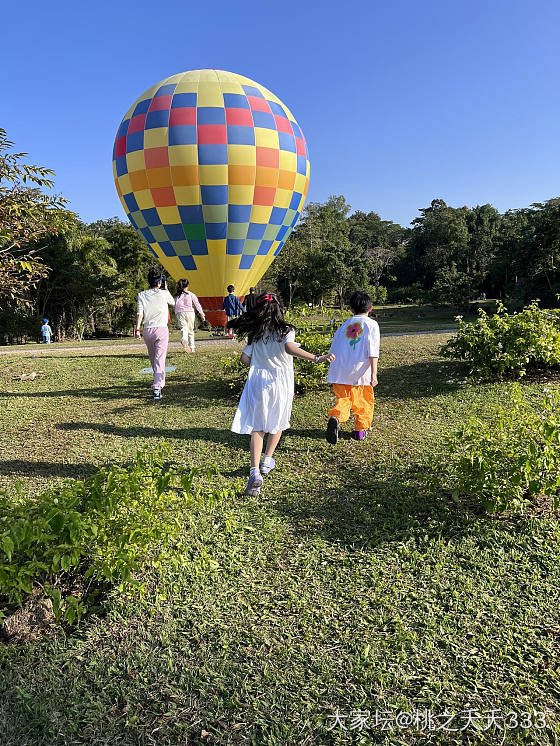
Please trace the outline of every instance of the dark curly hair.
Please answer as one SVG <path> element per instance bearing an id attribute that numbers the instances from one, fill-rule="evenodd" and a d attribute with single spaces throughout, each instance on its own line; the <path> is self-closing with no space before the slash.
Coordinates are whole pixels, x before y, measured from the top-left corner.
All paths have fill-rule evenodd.
<path id="1" fill-rule="evenodd" d="M 288 332 L 294 329 L 293 325 L 287 323 L 284 318 L 284 311 L 280 300 L 275 293 L 265 293 L 258 296 L 253 308 L 239 317 L 228 322 L 227 326 L 232 329 L 241 340 L 246 338 L 249 344 L 262 340 L 267 341 L 273 339 L 280 341 L 285 337 Z"/>

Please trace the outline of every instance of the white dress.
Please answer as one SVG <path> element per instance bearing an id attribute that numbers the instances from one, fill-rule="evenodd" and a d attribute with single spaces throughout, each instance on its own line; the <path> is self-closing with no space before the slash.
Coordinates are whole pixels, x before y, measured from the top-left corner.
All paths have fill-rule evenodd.
<path id="1" fill-rule="evenodd" d="M 273 434 L 289 428 L 294 391 L 293 357 L 284 350 L 285 343 L 295 341 L 295 333 L 292 329 L 281 341 L 275 339 L 259 340 L 253 344 L 246 346 L 243 352 L 251 358 L 248 377 L 230 430 L 240 434 L 249 434 L 255 431 Z"/>

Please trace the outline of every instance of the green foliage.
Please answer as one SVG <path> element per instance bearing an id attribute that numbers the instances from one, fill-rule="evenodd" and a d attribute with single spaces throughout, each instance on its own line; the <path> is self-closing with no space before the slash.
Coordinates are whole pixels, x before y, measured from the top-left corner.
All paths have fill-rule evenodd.
<path id="1" fill-rule="evenodd" d="M 241 361 L 241 352 L 236 352 L 222 358 L 220 362 L 222 372 L 226 380 L 226 384 L 231 391 L 236 392 L 240 392 L 243 388 L 247 379 L 248 369 Z"/>
<path id="2" fill-rule="evenodd" d="M 9 152 L 14 144 L 7 139 L 6 131 L 0 127 L 0 306 L 10 305 L 16 307 L 29 304 L 27 293 L 47 274 L 47 268 L 36 253 L 28 248 L 30 242 L 57 230 L 64 218 L 63 208 L 67 200 L 59 196 L 47 195 L 41 190 L 54 188 L 53 172 L 47 168 L 21 163 L 27 154 Z"/>
<path id="3" fill-rule="evenodd" d="M 497 312 L 490 317 L 483 309 L 479 309 L 479 318 L 474 322 L 466 322 L 459 316 L 459 328 L 456 334 L 439 349 L 443 357 L 465 361 L 469 364 L 470 372 L 484 378 L 501 379 L 505 377 L 520 378 L 531 370 L 548 368 L 560 365 L 560 310 L 550 311 L 540 309 L 536 300 L 519 313 L 508 314 L 503 304 L 498 303 Z"/>
<path id="4" fill-rule="evenodd" d="M 436 469 L 440 472 L 443 466 L 447 481 L 453 490 L 454 497 L 466 496 L 491 512 L 522 511 L 534 497 L 540 494 L 552 497 L 553 507 L 557 507 L 560 501 L 560 391 L 548 393 L 537 408 L 530 407 L 522 398 L 519 387 L 516 383 L 510 391 L 510 399 L 506 405 L 497 407 L 491 419 L 483 421 L 474 417 L 469 418 L 447 443 L 444 461 L 438 460 Z"/>
<path id="5" fill-rule="evenodd" d="M 140 593 L 144 589 L 136 573 L 148 567 L 161 569 L 163 561 L 173 563 L 178 555 L 167 550 L 177 545 L 183 525 L 181 516 L 195 499 L 217 497 L 211 490 L 201 491 L 194 483 L 198 470 L 184 470 L 168 464 L 165 448 L 161 447 L 154 453 L 139 451 L 129 469 L 116 465 L 103 469 L 86 481 L 72 481 L 59 488 L 46 491 L 36 496 L 32 502 L 20 495 L 0 493 L 0 617 L 2 605 L 20 604 L 36 583 L 41 583 L 52 599 L 55 613 L 71 624 L 80 619 L 103 585 L 117 584 L 121 591 L 132 583 Z M 66 588 L 72 588 L 72 593 L 64 596 Z"/>
<path id="6" fill-rule="evenodd" d="M 328 363 L 315 364 L 315 362 L 294 358 L 294 368 L 295 388 L 298 393 L 302 393 L 325 386 L 326 382 Z M 329 351 L 331 342 L 331 336 L 312 331 L 303 331 L 298 333 L 297 338 L 297 342 L 306 350 L 318 355 L 326 354 Z"/>
<path id="7" fill-rule="evenodd" d="M 295 390 L 299 393 L 304 393 L 325 385 L 328 364 L 316 364 L 311 361 L 294 358 L 294 370 Z M 221 358 L 221 365 L 222 373 L 230 390 L 240 393 L 247 379 L 248 368 L 241 363 L 240 353 L 235 353 Z M 328 352 L 331 342 L 331 336 L 315 331 L 299 331 L 297 335 L 297 342 L 305 349 L 315 354 L 322 355 Z"/>

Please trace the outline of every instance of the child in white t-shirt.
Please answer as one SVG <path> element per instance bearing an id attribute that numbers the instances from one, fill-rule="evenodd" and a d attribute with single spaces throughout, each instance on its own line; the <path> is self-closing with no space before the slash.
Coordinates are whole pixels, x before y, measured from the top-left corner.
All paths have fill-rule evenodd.
<path id="1" fill-rule="evenodd" d="M 329 352 L 335 355 L 335 360 L 330 364 L 327 382 L 333 384 L 333 390 L 336 400 L 330 411 L 326 434 L 327 441 L 333 445 L 337 443 L 341 424 L 349 419 L 350 411 L 354 412 L 355 422 L 352 438 L 360 441 L 365 438 L 373 420 L 374 398 L 373 388 L 377 385 L 377 365 L 379 354 L 380 333 L 377 322 L 367 317 L 372 309 L 371 297 L 363 291 L 355 291 L 351 297 L 350 304 L 353 315 L 336 332 Z"/>

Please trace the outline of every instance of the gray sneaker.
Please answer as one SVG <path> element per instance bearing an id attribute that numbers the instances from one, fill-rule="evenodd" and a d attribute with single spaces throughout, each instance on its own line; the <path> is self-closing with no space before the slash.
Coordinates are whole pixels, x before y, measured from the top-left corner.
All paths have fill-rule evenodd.
<path id="1" fill-rule="evenodd" d="M 262 475 L 266 475 L 270 473 L 275 467 L 275 461 L 276 460 L 272 459 L 268 462 L 266 462 L 262 461 L 260 464 L 259 469 Z"/>
<path id="2" fill-rule="evenodd" d="M 259 473 L 250 475 L 245 491 L 245 495 L 255 497 L 259 495 L 263 482 L 262 476 Z"/>

